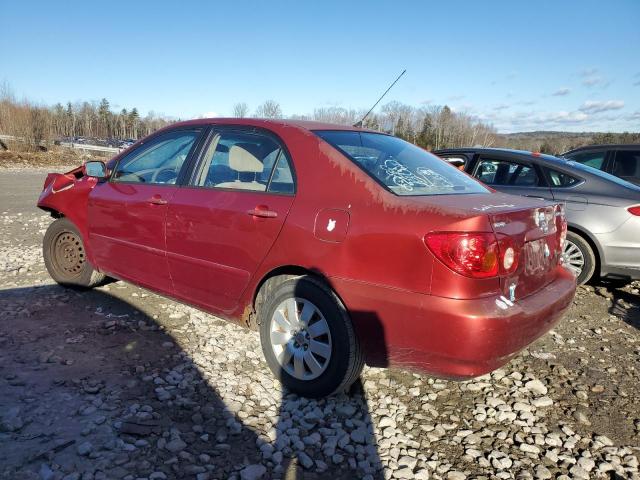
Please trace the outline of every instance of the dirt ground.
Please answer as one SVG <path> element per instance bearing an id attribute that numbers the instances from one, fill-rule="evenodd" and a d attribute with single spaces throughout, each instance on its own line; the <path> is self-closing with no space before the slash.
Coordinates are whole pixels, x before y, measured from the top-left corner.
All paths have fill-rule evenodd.
<path id="1" fill-rule="evenodd" d="M 572 308 L 560 325 L 495 373 L 467 382 L 451 382 L 407 372 L 366 368 L 360 385 L 351 393 L 313 402 L 284 392 L 263 363 L 257 334 L 123 282 L 115 282 L 84 293 L 55 286 L 46 272 L 41 256 L 41 240 L 51 219 L 34 207 L 46 170 L 13 168 L 0 171 L 0 479 L 145 479 L 373 478 L 519 478 L 639 478 L 640 430 L 640 282 L 624 285 L 601 284 L 579 288 Z"/>

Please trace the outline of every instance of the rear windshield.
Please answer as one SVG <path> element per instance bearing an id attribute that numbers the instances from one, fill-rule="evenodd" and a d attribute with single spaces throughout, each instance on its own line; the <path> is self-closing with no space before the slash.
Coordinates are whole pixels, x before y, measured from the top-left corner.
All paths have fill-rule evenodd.
<path id="1" fill-rule="evenodd" d="M 572 159 L 567 159 L 565 164 L 572 167 L 577 170 L 581 170 L 583 171 L 602 178 L 615 183 L 620 186 L 633 189 L 638 191 L 638 186 L 623 179 L 593 167 L 573 161 Z"/>
<path id="2" fill-rule="evenodd" d="M 314 131 L 314 133 L 352 160 L 387 189 L 395 194 L 404 196 L 419 195 L 430 195 L 487 193 L 489 190 L 450 164 L 412 144 L 393 136 L 375 133 L 352 131 Z"/>

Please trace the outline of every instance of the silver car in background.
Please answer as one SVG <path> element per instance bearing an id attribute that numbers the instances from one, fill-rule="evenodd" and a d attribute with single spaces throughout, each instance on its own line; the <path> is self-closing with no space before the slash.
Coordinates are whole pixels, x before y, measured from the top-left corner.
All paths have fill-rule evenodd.
<path id="1" fill-rule="evenodd" d="M 595 276 L 607 278 L 640 279 L 640 187 L 597 169 L 572 161 L 547 155 L 516 150 L 477 148 L 462 148 L 435 151 L 437 155 L 463 169 L 486 184 L 502 192 L 564 202 L 569 229 L 564 251 L 565 265 L 576 274 L 578 283 L 585 283 Z"/>

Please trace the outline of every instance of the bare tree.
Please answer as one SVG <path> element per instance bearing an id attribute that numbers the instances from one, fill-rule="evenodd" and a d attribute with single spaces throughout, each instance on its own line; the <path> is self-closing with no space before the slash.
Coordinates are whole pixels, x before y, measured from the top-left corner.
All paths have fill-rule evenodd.
<path id="1" fill-rule="evenodd" d="M 279 103 L 273 100 L 267 100 L 257 108 L 255 116 L 259 118 L 282 118 L 282 111 Z"/>
<path id="2" fill-rule="evenodd" d="M 240 118 L 244 118 L 248 116 L 249 110 L 248 105 L 244 102 L 239 102 L 234 105 L 233 110 L 233 117 Z"/>

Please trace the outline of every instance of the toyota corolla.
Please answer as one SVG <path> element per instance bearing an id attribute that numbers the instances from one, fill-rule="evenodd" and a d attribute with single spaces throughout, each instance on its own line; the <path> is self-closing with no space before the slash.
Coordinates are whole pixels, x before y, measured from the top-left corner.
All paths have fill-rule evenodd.
<path id="1" fill-rule="evenodd" d="M 561 254 L 567 229 L 563 206 L 545 201 L 497 193 L 438 158 L 396 137 L 363 129 L 311 122 L 246 119 L 202 119 L 172 125 L 142 140 L 106 163 L 93 161 L 64 174 L 49 174 L 37 205 L 56 218 L 45 234 L 43 252 L 48 271 L 59 284 L 79 289 L 95 286 L 108 277 L 130 282 L 259 331 L 263 353 L 269 367 L 285 386 L 302 395 L 317 397 L 346 389 L 359 375 L 364 364 L 409 368 L 448 378 L 467 378 L 484 374 L 508 362 L 518 352 L 553 327 L 571 303 L 577 281 L 562 265 Z"/>

